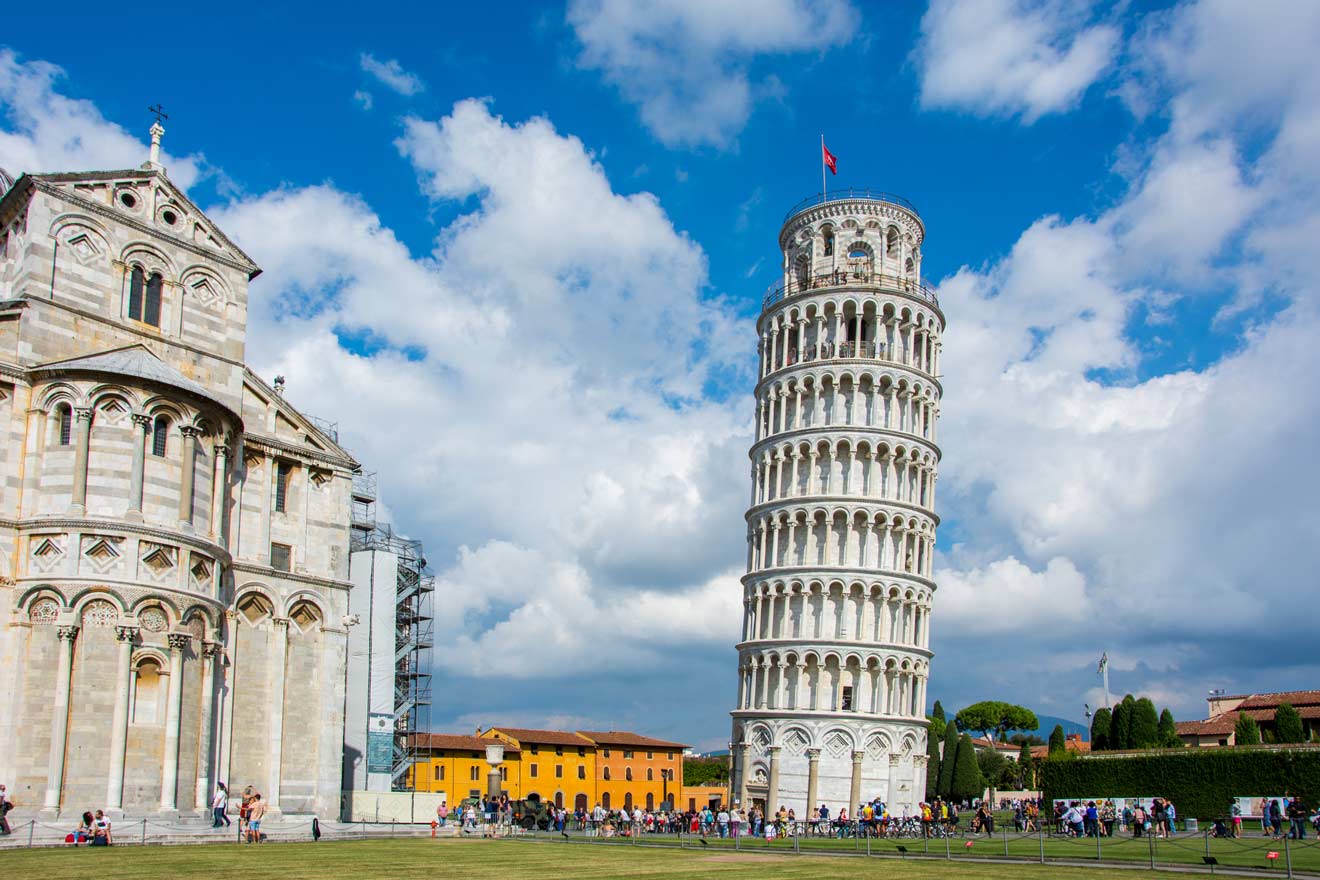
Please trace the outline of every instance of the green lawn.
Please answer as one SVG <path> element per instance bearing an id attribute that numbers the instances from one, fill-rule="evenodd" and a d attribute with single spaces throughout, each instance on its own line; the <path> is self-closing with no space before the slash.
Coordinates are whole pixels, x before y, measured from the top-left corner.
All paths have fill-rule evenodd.
<path id="1" fill-rule="evenodd" d="M 273 844 L 262 846 L 214 845 L 5 851 L 0 857 L 6 875 L 47 880 L 94 877 L 103 880 L 175 880 L 237 876 L 249 880 L 351 880 L 377 878 L 493 877 L 586 878 L 746 878 L 750 880 L 819 880 L 823 877 L 891 878 L 899 869 L 896 861 L 762 855 L 718 850 L 687 850 L 597 845 L 465 840 L 400 839 L 386 840 Z M 1096 880 L 1107 873 L 1093 869 L 1044 866 L 909 861 L 900 869 L 904 880 Z M 1120 876 L 1134 880 L 1157 876 L 1145 871 L 1123 871 Z"/>

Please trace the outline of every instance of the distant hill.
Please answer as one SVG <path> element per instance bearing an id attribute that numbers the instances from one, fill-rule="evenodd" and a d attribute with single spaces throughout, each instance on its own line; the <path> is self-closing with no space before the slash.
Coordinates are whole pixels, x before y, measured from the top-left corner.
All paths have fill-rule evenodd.
<path id="1" fill-rule="evenodd" d="M 1010 737 L 1016 733 L 1033 734 L 1047 740 L 1055 725 L 1062 725 L 1065 735 L 1074 734 L 1080 734 L 1084 740 L 1089 740 L 1089 727 L 1079 723 L 1054 716 L 1036 714 L 1041 727 L 1034 731 L 1010 731 L 1006 734 Z"/>

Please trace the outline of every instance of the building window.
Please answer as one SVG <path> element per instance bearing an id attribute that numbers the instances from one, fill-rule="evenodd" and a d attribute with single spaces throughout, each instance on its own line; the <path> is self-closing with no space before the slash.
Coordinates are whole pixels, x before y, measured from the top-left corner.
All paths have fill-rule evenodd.
<path id="1" fill-rule="evenodd" d="M 506 765 L 501 765 L 500 769 L 501 781 L 507 781 L 508 769 Z"/>
<path id="2" fill-rule="evenodd" d="M 673 751 L 669 751 L 667 754 L 667 760 L 671 761 L 674 760 L 675 756 Z"/>
<path id="3" fill-rule="evenodd" d="M 159 327 L 161 322 L 161 311 L 163 279 L 159 273 L 152 273 L 147 280 L 145 302 L 144 300 L 142 322 Z"/>
<path id="4" fill-rule="evenodd" d="M 530 770 L 529 774 L 531 778 L 538 778 L 539 765 L 534 763 L 529 765 L 530 766 Z"/>
<path id="5" fill-rule="evenodd" d="M 434 765 L 434 781 L 442 781 L 444 778 L 444 769 L 443 765 Z"/>
<path id="6" fill-rule="evenodd" d="M 538 746 L 534 744 L 530 748 L 530 752 L 533 756 L 538 754 Z"/>
<path id="7" fill-rule="evenodd" d="M 608 758 L 611 756 L 611 751 L 608 749 L 604 749 L 603 752 L 603 757 Z"/>
<path id="8" fill-rule="evenodd" d="M 276 512 L 286 512 L 288 496 L 288 490 L 292 469 L 291 462 L 279 461 L 276 468 L 275 507 Z"/>
<path id="9" fill-rule="evenodd" d="M 58 429 L 59 433 L 58 442 L 60 446 L 67 446 L 71 444 L 72 424 L 72 412 L 71 407 L 67 404 L 61 404 L 57 407 Z"/>
<path id="10" fill-rule="evenodd" d="M 586 752 L 584 747 L 578 747 L 577 752 L 578 756 L 585 756 Z"/>
<path id="11" fill-rule="evenodd" d="M 555 746 L 555 753 L 558 757 L 563 755 L 563 746 Z"/>
<path id="12" fill-rule="evenodd" d="M 131 319 L 140 321 L 142 317 L 142 308 L 145 284 L 145 273 L 142 267 L 134 265 L 130 274 L 130 283 L 128 312 Z"/>
<path id="13" fill-rule="evenodd" d="M 633 777 L 632 768 L 628 766 L 625 770 L 625 781 L 632 781 Z"/>
<path id="14" fill-rule="evenodd" d="M 470 767 L 470 781 L 479 781 L 479 770 L 477 766 Z"/>
<path id="15" fill-rule="evenodd" d="M 842 705 L 841 707 L 843 711 L 850 711 L 853 707 L 853 690 L 852 686 L 843 686 L 842 691 Z"/>
<path id="16" fill-rule="evenodd" d="M 654 758 L 654 753 L 651 751 L 647 751 L 646 756 L 647 760 L 653 760 Z"/>
<path id="17" fill-rule="evenodd" d="M 153 422 L 152 445 L 152 455 L 159 457 L 165 457 L 168 450 L 168 434 L 170 426 L 170 419 L 165 416 L 158 416 Z"/>
<path id="18" fill-rule="evenodd" d="M 832 256 L 834 252 L 834 236 L 832 231 L 826 231 L 823 236 L 823 256 Z"/>
<path id="19" fill-rule="evenodd" d="M 624 759 L 633 759 L 634 755 L 633 751 L 629 750 L 624 750 L 623 755 Z"/>
<path id="20" fill-rule="evenodd" d="M 563 764 L 555 764 L 555 778 L 559 779 L 563 778 Z"/>
<path id="21" fill-rule="evenodd" d="M 603 780 L 608 781 L 611 779 L 611 775 L 610 768 L 607 766 L 603 768 Z"/>
<path id="22" fill-rule="evenodd" d="M 271 542 L 270 564 L 273 569 L 287 572 L 291 571 L 291 548 L 289 545 Z"/>
<path id="23" fill-rule="evenodd" d="M 581 780 L 586 778 L 585 770 L 585 766 L 579 765 L 577 768 L 577 778 Z"/>
<path id="24" fill-rule="evenodd" d="M 654 781 L 653 769 L 647 768 L 646 775 L 647 773 L 647 781 Z"/>

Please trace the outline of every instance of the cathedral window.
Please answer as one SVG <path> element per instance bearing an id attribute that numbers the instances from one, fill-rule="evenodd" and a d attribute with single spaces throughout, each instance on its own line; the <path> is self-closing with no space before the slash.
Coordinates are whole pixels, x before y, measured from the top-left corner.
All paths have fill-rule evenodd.
<path id="1" fill-rule="evenodd" d="M 272 568 L 282 571 L 291 571 L 291 553 L 292 549 L 289 545 L 272 542 L 270 554 L 270 564 Z"/>
<path id="2" fill-rule="evenodd" d="M 142 317 L 142 312 L 145 287 L 145 272 L 141 266 L 136 265 L 132 267 L 130 277 L 129 300 L 128 312 L 131 319 L 141 321 Z"/>
<path id="3" fill-rule="evenodd" d="M 152 444 L 152 455 L 159 457 L 165 457 L 168 450 L 168 434 L 170 426 L 170 419 L 165 416 L 158 416 L 153 423 Z"/>
<path id="4" fill-rule="evenodd" d="M 832 256 L 834 252 L 834 236 L 831 230 L 825 230 L 823 237 L 823 256 Z"/>
<path id="5" fill-rule="evenodd" d="M 71 407 L 67 404 L 61 404 L 57 407 L 58 431 L 58 444 L 62 446 L 67 446 L 71 444 L 72 424 L 72 412 Z"/>
<path id="6" fill-rule="evenodd" d="M 281 461 L 277 463 L 275 493 L 275 512 L 286 512 L 288 499 L 288 491 L 292 469 L 292 465 L 288 462 Z"/>
<path id="7" fill-rule="evenodd" d="M 141 320 L 145 323 L 160 327 L 163 278 L 159 273 L 153 273 L 147 280 L 145 301 L 143 307 L 143 316 Z"/>
<path id="8" fill-rule="evenodd" d="M 841 709 L 844 711 L 852 710 L 853 706 L 853 690 L 852 686 L 844 686 L 842 689 L 842 704 Z"/>

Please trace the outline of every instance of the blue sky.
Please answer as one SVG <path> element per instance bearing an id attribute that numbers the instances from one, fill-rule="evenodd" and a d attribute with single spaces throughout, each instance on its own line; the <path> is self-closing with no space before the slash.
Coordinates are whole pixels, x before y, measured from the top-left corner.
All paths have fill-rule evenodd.
<path id="1" fill-rule="evenodd" d="M 285 373 L 293 401 L 340 424 L 344 439 L 380 476 L 384 502 L 400 529 L 423 540 L 439 580 L 437 730 L 495 723 L 635 728 L 712 747 L 726 739 L 733 692 L 757 311 L 762 290 L 777 278 L 776 236 L 786 208 L 820 189 L 819 134 L 841 161 L 831 187 L 872 186 L 909 197 L 928 225 L 924 267 L 948 318 L 932 697 L 951 707 L 986 698 L 1015 699 L 1069 718 L 1097 699 L 1094 660 L 1108 649 L 1115 690 L 1150 694 L 1181 717 L 1199 717 L 1204 691 L 1314 687 L 1317 660 L 1280 644 L 1313 638 L 1312 627 L 1263 598 L 1291 594 L 1302 609 L 1315 605 L 1318 404 L 1306 378 L 1319 374 L 1313 241 L 1319 228 L 1320 15 L 1284 2 L 1273 12 L 1230 2 L 1111 4 L 1069 0 L 934 0 L 930 5 L 796 0 L 720 4 L 574 0 L 565 5 L 474 7 L 288 5 L 205 16 L 176 6 L 135 8 L 148 32 L 97 6 L 48 16 L 10 12 L 0 54 L 0 165 L 12 172 L 138 165 L 152 102 L 166 106 L 169 171 L 267 270 L 254 285 L 248 359 L 264 374 Z"/>

